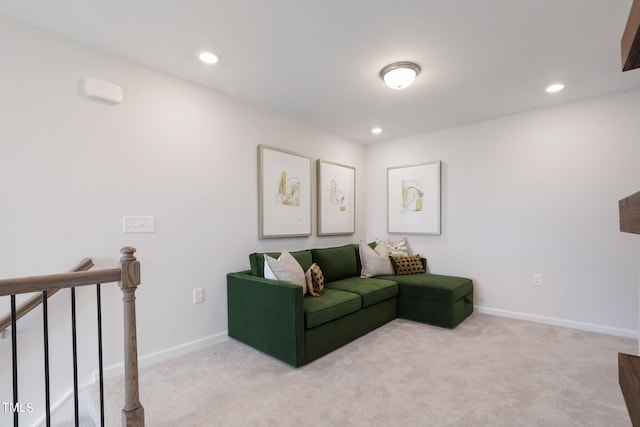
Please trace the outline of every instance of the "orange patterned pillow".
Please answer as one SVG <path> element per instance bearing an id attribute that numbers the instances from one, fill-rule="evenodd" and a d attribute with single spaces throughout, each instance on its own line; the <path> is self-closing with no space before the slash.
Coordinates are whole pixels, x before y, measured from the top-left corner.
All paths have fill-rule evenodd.
<path id="1" fill-rule="evenodd" d="M 422 273 L 426 273 L 419 254 L 414 256 L 390 257 L 392 265 L 394 269 L 395 275 L 404 275 Z"/>
<path id="2" fill-rule="evenodd" d="M 317 263 L 313 263 L 310 267 L 305 274 L 307 286 L 307 290 L 309 294 L 315 297 L 319 297 L 322 293 L 324 286 L 324 279 L 322 271 Z"/>

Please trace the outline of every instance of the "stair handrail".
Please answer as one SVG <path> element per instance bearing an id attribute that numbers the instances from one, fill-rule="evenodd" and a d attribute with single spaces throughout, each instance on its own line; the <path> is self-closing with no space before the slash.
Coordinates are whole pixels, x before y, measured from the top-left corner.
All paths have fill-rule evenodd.
<path id="1" fill-rule="evenodd" d="M 105 269 L 90 271 L 82 271 L 0 280 L 0 297 L 36 292 L 49 292 L 67 288 L 117 282 L 123 293 L 124 341 L 125 403 L 122 412 L 122 427 L 144 427 L 144 410 L 139 399 L 137 340 L 135 306 L 135 292 L 140 282 L 140 263 L 134 255 L 136 249 L 132 247 L 125 247 L 120 250 L 122 255 L 119 268 Z M 16 331 L 12 331 L 15 337 Z"/>
<path id="2" fill-rule="evenodd" d="M 34 309 L 42 303 L 42 296 L 36 294 L 18 306 L 16 310 L 16 321 Z M 83 271 L 87 271 L 95 265 L 90 258 L 84 258 L 75 266 L 69 270 L 70 273 Z M 3 335 L 6 330 L 11 324 L 11 313 L 8 313 L 0 319 L 0 334 Z M 48 298 L 55 294 L 60 288 L 48 291 Z"/>

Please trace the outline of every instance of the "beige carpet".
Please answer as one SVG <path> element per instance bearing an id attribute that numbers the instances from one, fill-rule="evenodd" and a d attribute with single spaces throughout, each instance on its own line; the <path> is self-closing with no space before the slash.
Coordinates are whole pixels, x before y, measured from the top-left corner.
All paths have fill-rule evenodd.
<path id="1" fill-rule="evenodd" d="M 140 370 L 141 396 L 148 427 L 203 426 L 553 426 L 629 426 L 630 422 L 617 381 L 617 352 L 636 353 L 637 342 L 633 340 L 486 315 L 474 314 L 453 331 L 398 319 L 344 347 L 302 368 L 296 369 L 233 340 Z M 107 426 L 119 426 L 123 399 L 121 379 L 107 382 Z"/>

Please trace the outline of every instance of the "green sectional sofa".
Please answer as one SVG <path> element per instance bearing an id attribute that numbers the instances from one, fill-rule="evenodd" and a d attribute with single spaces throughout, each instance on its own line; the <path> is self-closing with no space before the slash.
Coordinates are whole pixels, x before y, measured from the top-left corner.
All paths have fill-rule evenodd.
<path id="1" fill-rule="evenodd" d="M 324 275 L 325 287 L 320 297 L 304 296 L 302 286 L 264 278 L 264 253 L 253 253 L 249 255 L 251 270 L 227 274 L 228 322 L 228 335 L 296 367 L 302 366 L 344 345 L 398 317 L 443 327 L 454 328 L 473 312 L 473 285 L 471 279 L 422 273 L 398 276 L 392 275 L 360 278 L 361 265 L 358 244 L 349 244 L 344 246 L 305 250 L 291 253 L 305 272 L 314 262 L 320 266 Z M 268 253 L 275 258 L 279 253 Z"/>

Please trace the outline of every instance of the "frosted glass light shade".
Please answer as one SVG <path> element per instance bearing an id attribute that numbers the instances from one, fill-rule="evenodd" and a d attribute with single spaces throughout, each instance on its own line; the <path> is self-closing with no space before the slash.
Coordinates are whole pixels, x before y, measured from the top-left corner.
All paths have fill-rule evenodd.
<path id="1" fill-rule="evenodd" d="M 398 62 L 389 65 L 383 68 L 380 73 L 381 78 L 382 78 L 387 86 L 394 89 L 402 89 L 407 87 L 412 84 L 416 77 L 420 72 L 420 68 L 417 64 L 410 62 Z"/>

